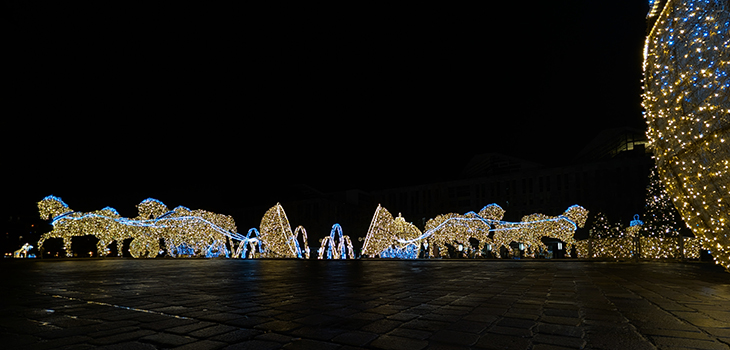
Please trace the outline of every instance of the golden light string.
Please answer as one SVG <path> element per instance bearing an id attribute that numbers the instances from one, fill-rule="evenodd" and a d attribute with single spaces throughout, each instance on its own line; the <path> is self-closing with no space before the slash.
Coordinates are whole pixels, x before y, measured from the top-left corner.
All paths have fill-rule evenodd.
<path id="1" fill-rule="evenodd" d="M 421 234 L 416 227 L 411 224 L 404 229 L 398 229 L 406 221 L 401 217 L 394 219 L 384 207 L 378 206 L 366 236 L 362 254 L 371 257 L 378 256 L 387 249 L 390 254 L 395 248 L 405 252 L 409 245 L 424 246 L 433 251 L 433 257 L 439 257 L 445 246 L 457 243 L 467 246 L 470 238 L 480 241 L 479 252 L 488 244 L 493 247 L 493 252 L 499 257 L 499 247 L 504 246 L 511 251 L 510 242 L 520 242 L 525 243 L 530 255 L 534 255 L 539 249 L 548 249 L 541 241 L 542 237 L 556 237 L 569 244 L 574 244 L 573 236 L 576 229 L 583 226 L 587 218 L 588 211 L 577 205 L 572 206 L 562 215 L 552 217 L 541 214 L 534 214 L 523 217 L 522 222 L 509 222 L 501 220 L 504 210 L 496 204 L 490 204 L 482 209 L 479 213 L 469 212 L 464 215 L 453 213 L 439 215 L 426 223 L 425 232 Z"/>
<path id="2" fill-rule="evenodd" d="M 643 103 L 648 128 L 647 135 L 653 149 L 659 174 L 675 206 L 686 223 L 700 241 L 703 248 L 709 250 L 717 263 L 730 269 L 730 238 L 728 234 L 730 191 L 730 78 L 728 74 L 730 67 L 730 7 L 727 0 L 670 0 L 656 3 L 648 17 L 653 24 L 645 42 L 644 51 L 644 86 Z"/>

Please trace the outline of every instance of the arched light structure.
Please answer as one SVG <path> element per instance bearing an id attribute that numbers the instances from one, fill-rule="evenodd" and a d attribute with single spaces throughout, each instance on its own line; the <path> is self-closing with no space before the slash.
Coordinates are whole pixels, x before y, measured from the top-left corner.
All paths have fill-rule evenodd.
<path id="1" fill-rule="evenodd" d="M 680 214 L 697 238 L 701 238 L 703 247 L 710 250 L 716 262 L 730 269 L 730 187 L 730 5 L 727 0 L 653 0 L 647 20 L 650 26 L 644 49 L 644 88 L 643 103 L 648 128 L 647 135 L 653 149 L 658 170 L 667 190 Z"/>
<path id="2" fill-rule="evenodd" d="M 353 259 L 355 258 L 354 249 L 350 237 L 346 235 L 343 235 L 342 229 L 340 225 L 336 223 L 332 227 L 330 234 L 321 240 L 321 245 L 318 251 L 318 259 L 347 259 L 349 254 L 349 258 Z"/>

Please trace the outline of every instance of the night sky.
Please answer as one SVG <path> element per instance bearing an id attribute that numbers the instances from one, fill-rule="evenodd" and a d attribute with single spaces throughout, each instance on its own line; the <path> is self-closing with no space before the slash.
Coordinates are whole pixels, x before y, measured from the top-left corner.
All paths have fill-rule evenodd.
<path id="1" fill-rule="evenodd" d="M 23 1 L 7 2 L 3 30 L 11 36 L 3 51 L 13 59 L 4 66 L 4 85 L 12 91 L 4 96 L 2 131 L 2 215 L 37 215 L 35 203 L 50 193 L 62 197 L 74 210 L 91 211 L 110 205 L 126 216 L 136 215 L 135 205 L 149 196 L 160 199 L 171 208 L 180 205 L 226 213 L 226 208 L 275 203 L 290 184 L 304 183 L 326 192 L 356 188 L 366 190 L 454 179 L 474 154 L 498 152 L 544 163 L 567 162 L 602 129 L 623 126 L 645 128 L 641 112 L 641 54 L 648 6 L 645 1 L 525 1 L 504 5 L 482 4 L 478 7 L 350 7 L 292 8 L 274 4 L 269 8 L 189 6 L 131 8 L 113 5 L 29 4 Z M 258 223 L 239 223 L 239 227 L 252 227 Z"/>

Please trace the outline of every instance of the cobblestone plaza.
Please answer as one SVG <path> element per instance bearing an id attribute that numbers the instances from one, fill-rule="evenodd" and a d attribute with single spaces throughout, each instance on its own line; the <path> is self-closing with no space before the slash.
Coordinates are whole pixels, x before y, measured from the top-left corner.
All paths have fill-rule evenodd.
<path id="1" fill-rule="evenodd" d="M 92 259 L 0 261 L 1 291 L 0 337 L 4 348 L 121 349 L 357 349 L 483 349 L 651 349 L 658 348 L 727 349 L 730 342 L 730 275 L 717 266 L 703 263 L 623 263 L 574 261 L 468 261 L 464 260 L 418 261 L 359 260 L 341 261 L 291 260 L 155 259 L 138 260 L 111 258 Z"/>

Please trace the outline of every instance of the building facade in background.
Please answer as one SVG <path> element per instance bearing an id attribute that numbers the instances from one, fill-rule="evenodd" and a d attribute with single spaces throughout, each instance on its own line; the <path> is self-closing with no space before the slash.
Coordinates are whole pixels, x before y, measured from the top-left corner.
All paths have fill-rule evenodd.
<path id="1" fill-rule="evenodd" d="M 593 213 L 602 212 L 615 221 L 623 221 L 627 226 L 634 214 L 642 213 L 650 169 L 654 166 L 651 153 L 647 148 L 647 139 L 642 130 L 626 128 L 603 131 L 573 159 L 561 164 L 542 164 L 497 154 L 477 155 L 465 168 L 461 179 L 451 181 L 375 191 L 371 193 L 373 200 L 394 212 L 401 212 L 406 219 L 421 227 L 428 219 L 442 213 L 478 211 L 487 204 L 496 203 L 506 210 L 504 220 L 519 221 L 523 216 L 535 213 L 543 213 L 547 215 L 558 215 L 571 205 L 579 204 Z"/>
<path id="2" fill-rule="evenodd" d="M 643 213 L 650 170 L 654 165 L 651 153 L 647 148 L 647 140 L 643 130 L 621 128 L 603 131 L 572 159 L 567 159 L 558 164 L 544 164 L 498 154 L 477 155 L 465 166 L 460 178 L 453 180 L 369 191 L 353 190 L 325 193 L 304 185 L 294 186 L 289 193 L 289 198 L 280 200 L 292 225 L 304 225 L 311 237 L 310 244 L 317 244 L 318 239 L 328 235 L 332 224 L 339 223 L 346 234 L 355 238 L 364 236 L 378 203 L 395 215 L 399 214 L 422 230 L 428 220 L 440 214 L 453 212 L 462 214 L 471 211 L 477 212 L 486 205 L 496 203 L 506 210 L 504 220 L 520 221 L 523 216 L 538 212 L 553 216 L 562 214 L 570 205 L 577 204 L 583 206 L 593 214 L 602 212 L 612 220 L 628 226 L 634 215 Z M 267 206 L 244 208 L 234 215 L 239 222 L 253 222 L 264 213 Z M 577 231 L 578 237 L 587 236 L 587 227 Z M 590 227 L 592 214 L 586 226 Z"/>

